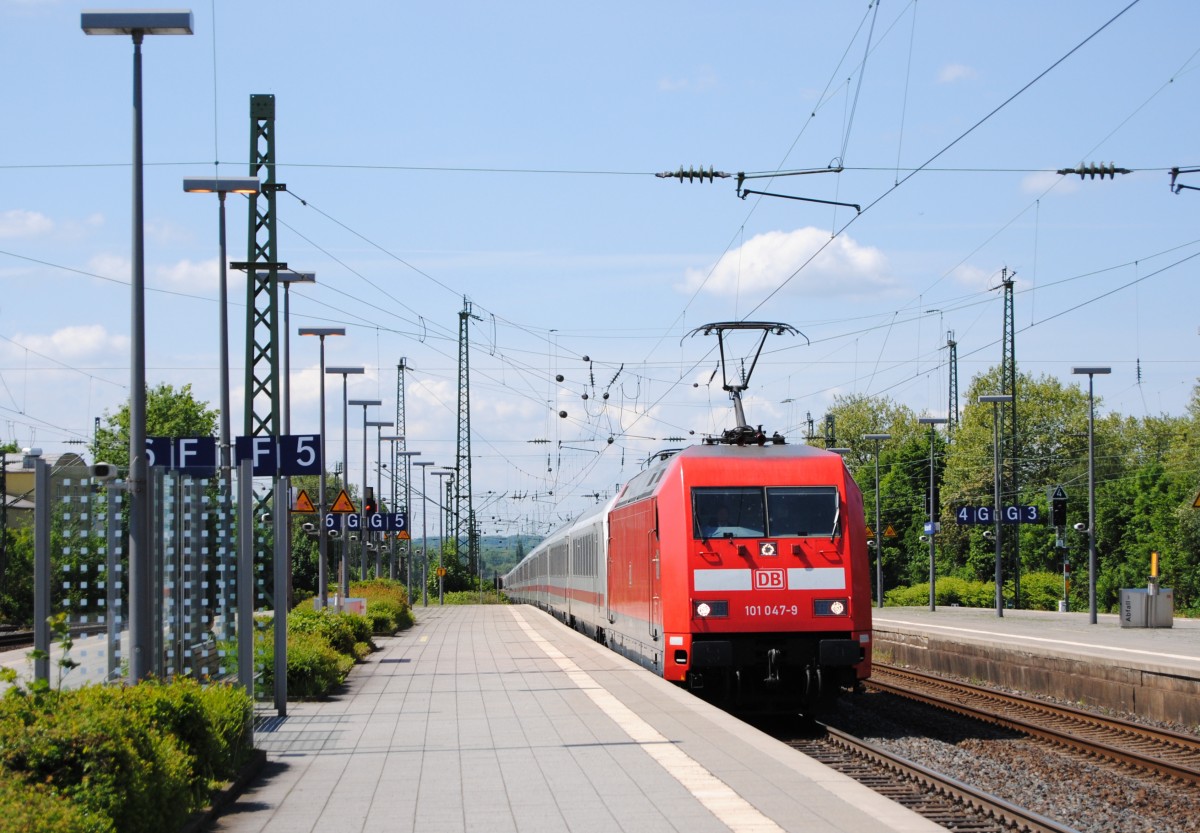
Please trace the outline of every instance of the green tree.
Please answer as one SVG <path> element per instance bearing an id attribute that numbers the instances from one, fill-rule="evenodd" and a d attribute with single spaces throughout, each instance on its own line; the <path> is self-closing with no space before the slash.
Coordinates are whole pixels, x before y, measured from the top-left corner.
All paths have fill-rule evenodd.
<path id="1" fill-rule="evenodd" d="M 186 384 L 177 390 L 169 384 L 163 383 L 153 387 L 148 387 L 146 393 L 146 432 L 148 436 L 191 437 L 210 437 L 216 434 L 220 412 L 193 398 L 191 384 Z M 127 470 L 129 462 L 129 428 L 130 410 L 127 402 L 116 413 L 106 412 L 103 423 L 97 431 L 92 448 L 93 460 L 111 463 Z"/>

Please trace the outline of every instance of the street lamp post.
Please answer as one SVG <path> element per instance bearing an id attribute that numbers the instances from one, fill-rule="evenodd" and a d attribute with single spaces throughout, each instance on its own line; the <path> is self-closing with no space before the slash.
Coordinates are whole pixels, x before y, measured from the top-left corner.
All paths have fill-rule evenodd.
<path id="1" fill-rule="evenodd" d="M 343 366 L 326 368 L 326 374 L 341 375 L 343 379 L 343 400 L 342 487 L 348 489 L 348 375 L 365 374 L 365 368 L 360 366 L 356 367 Z M 349 576 L 349 539 L 348 530 L 343 529 L 342 540 L 342 552 L 340 561 L 339 590 L 343 603 L 348 594 Z"/>
<path id="2" fill-rule="evenodd" d="M 319 483 L 318 507 L 319 511 L 318 530 L 319 563 L 318 568 L 318 591 L 319 605 L 323 610 L 328 604 L 328 531 L 325 524 L 325 518 L 328 511 L 327 482 L 325 379 L 325 336 L 345 336 L 345 328 L 319 327 L 299 328 L 299 336 L 318 336 L 320 343 L 320 417 L 321 461 Z"/>
<path id="3" fill-rule="evenodd" d="M 183 179 L 183 190 L 188 193 L 216 193 L 219 201 L 219 323 L 220 411 L 220 461 L 223 493 L 228 496 L 231 480 L 231 466 L 229 352 L 227 268 L 226 215 L 225 203 L 227 193 L 254 194 L 259 191 L 260 184 L 257 177 L 191 177 Z"/>
<path id="4" fill-rule="evenodd" d="M 1076 375 L 1087 375 L 1089 380 L 1088 392 L 1089 402 L 1088 429 L 1088 525 L 1087 529 L 1089 552 L 1089 624 L 1097 624 L 1097 604 L 1096 591 L 1097 569 L 1097 556 L 1095 542 L 1095 484 L 1094 459 L 1094 376 L 1111 374 L 1111 367 L 1074 367 L 1071 372 Z"/>
<path id="5" fill-rule="evenodd" d="M 929 544 L 929 611 L 936 611 L 936 582 L 935 543 L 937 528 L 934 453 L 934 445 L 936 426 L 948 423 L 948 418 L 928 417 L 920 417 L 918 423 L 930 426 L 930 471 L 929 494 L 929 523 L 927 536 Z"/>
<path id="6" fill-rule="evenodd" d="M 292 387 L 290 369 L 290 286 L 294 283 L 316 283 L 315 272 L 301 272 L 290 270 L 278 270 L 277 275 L 277 280 L 284 288 L 283 328 L 284 338 L 284 367 L 282 376 L 283 386 L 283 432 L 286 436 L 291 434 L 290 414 L 291 410 L 291 391 Z"/>
<path id="7" fill-rule="evenodd" d="M 381 455 L 382 427 L 394 427 L 394 421 L 368 421 L 365 425 L 377 428 L 377 475 L 375 492 L 376 508 L 383 502 L 381 486 L 382 478 L 382 459 Z M 375 578 L 380 579 L 382 551 L 376 549 Z M 393 506 L 392 512 L 397 508 Z"/>
<path id="8" fill-rule="evenodd" d="M 863 439 L 875 442 L 875 537 L 876 559 L 876 584 L 877 606 L 882 609 L 884 605 L 883 600 L 882 571 L 882 543 L 883 533 L 881 527 L 879 459 L 880 455 L 880 443 L 891 439 L 891 435 L 887 433 L 869 433 L 863 435 Z"/>
<path id="9" fill-rule="evenodd" d="M 422 606 L 428 606 L 428 583 L 427 578 L 429 562 L 427 548 L 427 505 L 426 468 L 436 464 L 431 461 L 414 461 L 414 465 L 421 467 L 422 475 L 422 551 L 423 560 L 422 583 Z"/>
<path id="10" fill-rule="evenodd" d="M 412 572 L 411 567 L 414 547 L 411 527 L 413 515 L 411 508 L 410 496 L 407 492 L 403 497 L 403 503 L 399 504 L 400 496 L 393 496 L 393 504 L 402 505 L 405 516 L 405 532 L 408 537 L 408 557 L 405 562 L 407 566 L 405 581 L 411 595 L 412 583 Z M 406 451 L 393 452 L 393 456 L 408 467 L 407 472 L 411 473 L 411 458 L 420 455 L 419 451 L 404 450 Z M 384 441 L 399 442 L 406 440 L 403 435 L 383 436 Z M 395 580 L 396 564 L 394 556 L 389 565 L 389 577 Z M 406 477 L 406 486 L 410 479 Z"/>
<path id="11" fill-rule="evenodd" d="M 367 535 L 366 498 L 368 486 L 369 471 L 367 456 L 367 407 L 382 405 L 381 400 L 373 400 L 357 399 L 348 401 L 350 405 L 363 407 L 363 435 L 362 439 L 363 457 L 363 477 L 360 498 L 360 528 L 359 532 L 360 544 L 360 572 L 359 577 L 361 581 L 367 581 L 368 564 Z"/>
<path id="12" fill-rule="evenodd" d="M 993 517 L 994 525 L 993 534 L 995 550 L 995 601 L 997 617 L 1003 617 L 1003 596 L 1002 583 L 1003 579 L 1001 545 L 1002 530 L 1001 521 L 1002 510 L 1001 495 L 1001 441 L 999 429 L 999 405 L 1013 402 L 1013 394 L 1000 394 L 998 395 L 981 395 L 978 400 L 982 404 L 991 403 L 993 407 L 994 459 L 994 500 Z"/>
<path id="13" fill-rule="evenodd" d="M 440 516 L 441 530 L 439 538 L 438 565 L 439 605 L 444 604 L 444 587 L 443 556 L 445 541 L 445 517 L 449 510 L 449 499 L 446 504 L 441 506 Z M 434 471 L 434 475 L 441 478 L 449 478 L 445 481 L 447 495 L 453 482 L 455 471 L 442 469 Z M 439 498 L 441 498 L 441 492 L 439 488 Z"/>
<path id="14" fill-rule="evenodd" d="M 142 75 L 141 47 L 145 35 L 191 35 L 194 29 L 191 10 L 168 10 L 146 11 L 113 10 L 109 11 L 86 11 L 81 14 L 81 28 L 87 35 L 129 35 L 133 44 L 132 259 L 131 288 L 131 363 L 129 441 L 130 456 L 126 495 L 129 503 L 129 536 L 128 555 L 130 571 L 129 616 L 130 648 L 129 675 L 130 681 L 140 681 L 154 670 L 151 655 L 154 646 L 153 595 L 148 496 L 148 464 L 146 448 L 145 279 L 143 176 Z"/>

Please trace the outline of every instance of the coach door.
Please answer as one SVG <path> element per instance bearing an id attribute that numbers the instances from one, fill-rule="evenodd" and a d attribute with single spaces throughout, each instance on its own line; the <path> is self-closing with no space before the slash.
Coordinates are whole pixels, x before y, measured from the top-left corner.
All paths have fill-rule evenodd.
<path id="1" fill-rule="evenodd" d="M 657 501 L 652 504 L 653 513 L 650 519 L 652 522 L 647 530 L 647 543 L 649 603 L 648 617 L 649 621 L 649 634 L 654 641 L 658 640 L 660 635 L 662 615 L 661 602 L 661 570 L 660 543 L 658 531 L 658 522 Z"/>

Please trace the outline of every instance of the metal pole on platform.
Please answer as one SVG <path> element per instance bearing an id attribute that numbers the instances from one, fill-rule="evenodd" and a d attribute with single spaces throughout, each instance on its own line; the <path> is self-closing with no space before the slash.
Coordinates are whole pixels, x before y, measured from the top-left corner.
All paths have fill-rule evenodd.
<path id="1" fill-rule="evenodd" d="M 1002 567 L 1001 539 L 1002 535 L 1001 520 L 1002 507 L 1001 500 L 1001 441 L 999 427 L 999 404 L 1013 402 L 1013 397 L 1010 393 L 1000 395 L 981 395 L 978 400 L 982 404 L 992 403 L 993 407 L 994 450 L 994 503 L 993 514 L 994 528 L 993 533 L 995 553 L 994 581 L 995 585 L 995 604 L 997 617 L 1003 617 L 1003 593 L 1002 584 L 1003 580 Z"/>
<path id="2" fill-rule="evenodd" d="M 917 421 L 921 424 L 929 425 L 930 431 L 929 505 L 929 520 L 927 536 L 929 547 L 929 611 L 936 611 L 936 582 L 935 543 L 937 528 L 937 517 L 935 477 L 935 436 L 936 426 L 948 422 L 947 418 L 929 417 L 922 417 Z"/>
<path id="3" fill-rule="evenodd" d="M 882 579 L 882 544 L 883 532 L 881 528 L 880 489 L 879 461 L 880 453 L 880 443 L 891 439 L 891 435 L 887 433 L 871 433 L 863 435 L 863 439 L 874 441 L 875 450 L 875 522 L 876 576 L 877 607 L 883 608 L 884 602 Z"/>
<path id="4" fill-rule="evenodd" d="M 428 502 L 427 497 L 426 468 L 436 464 L 432 461 L 413 461 L 414 465 L 421 467 L 422 477 L 422 558 L 423 563 L 422 576 L 422 606 L 428 606 L 428 571 L 429 561 L 427 549 L 427 510 Z"/>
<path id="5" fill-rule="evenodd" d="M 1089 553 L 1089 624 L 1097 624 L 1097 604 L 1096 591 L 1097 569 L 1097 556 L 1095 542 L 1095 482 L 1094 459 L 1094 375 L 1106 375 L 1111 373 L 1111 367 L 1073 367 L 1072 374 L 1088 376 L 1088 398 L 1089 402 L 1088 423 L 1088 525 L 1087 530 Z"/>

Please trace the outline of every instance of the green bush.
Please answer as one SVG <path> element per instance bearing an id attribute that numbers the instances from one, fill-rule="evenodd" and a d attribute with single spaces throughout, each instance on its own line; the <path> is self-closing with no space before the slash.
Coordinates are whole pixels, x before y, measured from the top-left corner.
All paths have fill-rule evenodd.
<path id="1" fill-rule="evenodd" d="M 405 588 L 400 582 L 387 579 L 377 579 L 369 581 L 352 583 L 350 589 L 351 596 L 364 598 L 367 602 L 366 614 L 373 634 L 389 635 L 412 626 L 413 620 Z"/>
<path id="2" fill-rule="evenodd" d="M 937 604 L 947 606 L 958 605 L 966 607 L 986 607 L 994 605 L 994 583 L 973 581 L 947 576 L 937 580 L 935 598 Z M 925 582 L 907 587 L 899 587 L 885 592 L 885 604 L 891 606 L 918 606 L 927 605 L 929 600 L 929 584 Z"/>
<path id="3" fill-rule="evenodd" d="M 1026 574 L 1021 577 L 1021 607 L 1025 609 L 1053 611 L 1058 610 L 1058 601 L 1062 598 L 1063 586 L 1063 575 L 1047 572 L 1034 572 Z M 1012 585 L 1011 581 L 1005 584 L 1011 598 Z"/>
<path id="4" fill-rule="evenodd" d="M 32 697 L 19 693 L 5 696 L 0 716 L 0 767 L 32 784 L 42 784 L 90 812 L 111 819 L 116 830 L 136 833 L 178 829 L 194 805 L 193 760 L 181 743 L 154 724 L 153 716 L 133 702 L 124 702 L 127 690 L 120 687 L 87 687 L 66 693 L 52 692 Z"/>
<path id="5" fill-rule="evenodd" d="M 117 690 L 121 693 L 112 705 L 144 714 L 158 730 L 176 739 L 192 762 L 191 776 L 193 796 L 199 806 L 205 802 L 214 783 L 234 777 L 252 743 L 252 703 L 243 688 L 220 684 L 204 686 L 194 679 L 179 678 L 170 684 L 153 681 Z"/>
<path id="6" fill-rule="evenodd" d="M 443 594 L 444 604 L 461 605 L 490 604 L 509 604 L 507 597 L 495 590 L 487 589 L 481 593 L 477 590 L 470 590 L 447 592 Z"/>
<path id="7" fill-rule="evenodd" d="M 287 634 L 287 687 L 289 699 L 313 699 L 326 696 L 343 681 L 355 662 L 353 654 L 344 654 L 334 649 L 321 633 L 294 631 Z M 261 672 L 258 683 L 269 692 L 274 686 L 274 645 L 273 634 L 258 640 L 256 655 L 258 668 Z"/>
<path id="8" fill-rule="evenodd" d="M 321 610 L 294 610 L 288 617 L 288 634 L 315 634 L 320 636 L 338 653 L 352 656 L 355 643 L 363 640 L 361 634 L 365 630 L 369 639 L 369 624 L 365 622 L 365 618 L 346 613 L 340 613 L 328 608 Z M 359 626 L 355 620 L 363 620 L 363 628 Z"/>
<path id="9" fill-rule="evenodd" d="M 97 813 L 44 785 L 28 783 L 12 773 L 0 773 L 0 833 L 34 833 L 38 831 L 52 831 L 56 833 L 116 833 L 111 819 Z"/>

